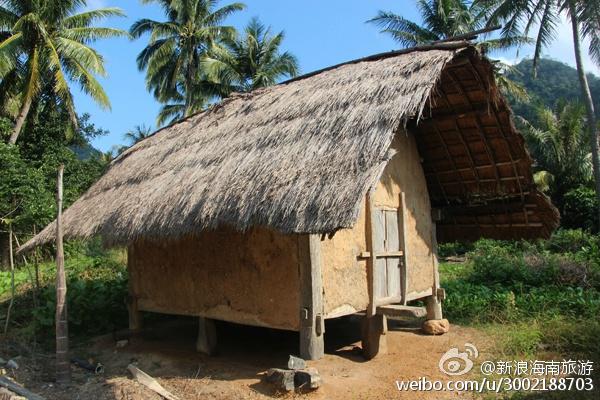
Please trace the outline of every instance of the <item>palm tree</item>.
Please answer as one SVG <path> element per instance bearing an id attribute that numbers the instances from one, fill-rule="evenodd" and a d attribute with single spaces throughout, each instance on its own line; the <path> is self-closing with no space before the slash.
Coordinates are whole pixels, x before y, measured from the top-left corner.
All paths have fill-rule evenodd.
<path id="1" fill-rule="evenodd" d="M 229 93 L 228 87 L 210 80 L 206 77 L 206 73 L 200 69 L 198 81 L 191 84 L 191 96 L 190 107 L 186 106 L 185 88 L 181 84 L 177 84 L 175 89 L 166 98 L 166 103 L 161 108 L 157 117 L 157 126 L 161 126 L 173 123 L 183 118 L 187 115 L 191 115 L 204 109 L 208 106 L 211 99 L 216 99 L 226 97 Z"/>
<path id="2" fill-rule="evenodd" d="M 124 139 L 128 141 L 131 146 L 146 138 L 152 135 L 152 129 L 144 124 L 135 126 L 132 130 L 127 131 L 124 135 Z"/>
<path id="3" fill-rule="evenodd" d="M 392 12 L 386 11 L 379 11 L 378 15 L 367 22 L 375 24 L 381 28 L 381 32 L 389 35 L 396 41 L 405 47 L 412 47 L 423 45 L 476 31 L 485 27 L 492 9 L 486 5 L 468 0 L 417 0 L 417 6 L 423 19 L 423 25 L 418 24 Z M 528 96 L 523 87 L 506 77 L 505 72 L 511 67 L 497 60 L 492 60 L 498 86 L 518 99 L 526 100 Z M 530 39 L 525 36 L 515 34 L 493 39 L 485 39 L 476 45 L 484 51 L 501 50 L 506 50 L 518 45 L 529 43 Z"/>
<path id="4" fill-rule="evenodd" d="M 105 75 L 104 62 L 102 56 L 89 45 L 99 39 L 128 35 L 124 31 L 117 29 L 91 26 L 95 21 L 114 16 L 125 16 L 119 8 L 106 8 L 77 12 L 80 7 L 86 4 L 85 0 L 62 0 L 42 1 L 0 0 L 0 75 L 3 85 L 9 81 L 18 86 L 19 100 L 19 110 L 15 119 L 15 124 L 9 142 L 15 144 L 32 105 L 46 83 L 50 84 L 53 92 L 68 111 L 72 125 L 77 126 L 75 108 L 69 82 L 77 82 L 82 90 L 89 95 L 102 107 L 110 109 L 110 102 L 100 83 L 96 80 L 95 75 Z"/>
<path id="5" fill-rule="evenodd" d="M 400 43 L 405 47 L 412 47 L 450 38 L 456 36 L 466 34 L 481 29 L 485 27 L 490 13 L 490 8 L 472 1 L 462 0 L 417 0 L 417 6 L 423 19 L 423 25 L 418 24 L 392 12 L 380 11 L 377 16 L 368 21 L 382 28 L 381 32 L 390 35 L 396 41 Z M 488 39 L 478 44 L 481 48 L 488 50 L 505 50 L 517 45 L 530 42 L 527 37 L 518 35 L 512 35 L 495 39 Z"/>
<path id="6" fill-rule="evenodd" d="M 558 205 L 562 205 L 565 193 L 581 185 L 589 184 L 593 178 L 590 147 L 585 128 L 585 108 L 579 104 L 560 102 L 554 110 L 542 107 L 538 108 L 536 115 L 536 120 L 532 123 L 521 119 L 524 127 L 523 133 L 529 149 L 536 162 L 534 178 L 542 190 L 550 193 L 552 198 Z"/>
<path id="7" fill-rule="evenodd" d="M 148 44 L 137 57 L 138 68 L 146 71 L 146 80 L 148 88 L 161 103 L 168 103 L 173 101 L 182 106 L 182 116 L 188 116 L 205 106 L 212 96 L 218 95 L 218 91 L 212 89 L 212 85 L 206 85 L 204 93 L 198 93 L 197 87 L 205 80 L 199 67 L 201 58 L 216 41 L 235 34 L 234 27 L 221 25 L 227 17 L 245 7 L 242 3 L 233 3 L 216 9 L 219 0 L 141 0 L 145 3 L 159 3 L 163 7 L 168 21 L 162 22 L 146 19 L 139 20 L 131 26 L 130 33 L 135 39 L 147 33 L 151 34 Z"/>
<path id="8" fill-rule="evenodd" d="M 529 1 L 515 0 L 478 0 L 482 5 L 493 8 L 487 23 L 491 25 L 501 22 L 506 23 L 503 32 L 503 37 L 510 37 L 519 32 L 528 35 L 530 31 L 537 30 L 535 37 L 535 47 L 533 60 L 534 73 L 544 47 L 550 44 L 557 36 L 557 27 L 560 23 L 561 14 L 566 16 L 570 20 L 573 39 L 575 58 L 583 101 L 586 110 L 588 135 L 592 153 L 592 161 L 596 195 L 600 204 L 600 161 L 599 156 L 600 150 L 598 141 L 600 132 L 595 132 L 598 128 L 594 106 L 582 58 L 582 39 L 590 39 L 589 53 L 600 65 L 600 0 L 533 0 Z M 600 221 L 600 206 L 597 210 Z"/>
<path id="9" fill-rule="evenodd" d="M 207 72 L 208 77 L 217 82 L 223 84 L 228 92 L 247 92 L 258 88 L 272 85 L 282 78 L 297 76 L 299 70 L 297 58 L 287 51 L 282 53 L 279 49 L 284 39 L 284 32 L 272 35 L 270 28 L 262 24 L 257 18 L 253 18 L 246 27 L 243 35 L 238 35 L 232 38 L 224 38 L 221 43 L 210 50 L 208 56 L 202 60 L 202 64 Z"/>

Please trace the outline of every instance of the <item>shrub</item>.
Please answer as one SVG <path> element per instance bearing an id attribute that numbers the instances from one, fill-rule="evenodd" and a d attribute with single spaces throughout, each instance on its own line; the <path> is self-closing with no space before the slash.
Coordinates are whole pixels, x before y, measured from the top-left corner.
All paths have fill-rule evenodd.
<path id="1" fill-rule="evenodd" d="M 535 243 L 521 242 L 506 242 L 490 240 L 481 240 L 475 243 L 473 251 L 468 254 L 469 261 L 472 265 L 472 272 L 468 278 L 471 282 L 489 285 L 501 285 L 507 287 L 551 285 L 588 288 L 593 287 L 600 288 L 599 269 L 600 254 L 597 237 L 584 234 L 580 231 L 563 231 L 546 242 Z"/>
<path id="2" fill-rule="evenodd" d="M 457 256 L 465 254 L 473 249 L 472 243 L 460 242 L 456 241 L 454 242 L 440 243 L 438 246 L 438 255 L 443 258 L 453 256 Z"/>
<path id="3" fill-rule="evenodd" d="M 599 230 L 597 215 L 598 206 L 596 197 L 593 189 L 585 186 L 581 186 L 567 192 L 564 197 L 564 204 L 561 219 L 562 226 L 569 228 L 580 228 L 597 233 Z"/>
<path id="4" fill-rule="evenodd" d="M 577 253 L 586 249 L 597 247 L 600 245 L 600 236 L 591 235 L 590 233 L 580 229 L 560 229 L 553 234 L 547 241 L 543 242 L 544 247 L 550 251 L 557 253 Z"/>

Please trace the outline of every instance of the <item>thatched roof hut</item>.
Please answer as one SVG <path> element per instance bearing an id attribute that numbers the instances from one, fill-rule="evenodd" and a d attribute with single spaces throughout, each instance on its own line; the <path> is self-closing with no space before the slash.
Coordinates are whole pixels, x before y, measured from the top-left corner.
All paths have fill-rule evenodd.
<path id="1" fill-rule="evenodd" d="M 99 234 L 109 244 L 127 244 L 139 238 L 179 237 L 226 225 L 240 231 L 255 226 L 267 226 L 284 233 L 332 233 L 355 224 L 366 192 L 374 185 L 390 156 L 388 151 L 395 133 L 402 125 L 415 132 L 433 208 L 441 208 L 443 218 L 438 224 L 438 236 L 444 240 L 470 239 L 482 236 L 502 238 L 548 236 L 558 223 L 558 212 L 535 187 L 532 177 L 531 162 L 522 138 L 511 121 L 511 112 L 495 86 L 491 64 L 473 48 L 460 41 L 377 55 L 339 65 L 267 88 L 233 96 L 207 110 L 165 128 L 127 150 L 111 164 L 105 175 L 64 213 L 65 236 L 86 238 Z M 54 229 L 52 224 L 26 244 L 22 250 L 53 240 Z"/>
<path id="2" fill-rule="evenodd" d="M 558 212 L 533 184 L 530 158 L 512 122 L 510 110 L 495 85 L 492 64 L 467 43 L 446 43 L 377 55 L 339 65 L 248 94 L 236 95 L 205 111 L 163 129 L 124 152 L 110 166 L 106 174 L 64 213 L 64 231 L 67 237 L 101 236 L 107 244 L 128 244 L 130 328 L 140 329 L 140 311 L 200 316 L 198 350 L 212 353 L 216 335 L 212 319 L 300 331 L 300 355 L 314 360 L 323 354 L 324 320 L 365 311 L 364 349 L 369 358 L 379 352 L 387 318 L 407 314 L 442 320 L 443 289 L 439 285 L 435 237 L 447 240 L 486 238 L 547 237 L 558 224 Z M 26 244 L 22 250 L 53 240 L 54 230 L 52 224 Z M 425 300 L 427 310 L 407 305 L 413 300 Z"/>

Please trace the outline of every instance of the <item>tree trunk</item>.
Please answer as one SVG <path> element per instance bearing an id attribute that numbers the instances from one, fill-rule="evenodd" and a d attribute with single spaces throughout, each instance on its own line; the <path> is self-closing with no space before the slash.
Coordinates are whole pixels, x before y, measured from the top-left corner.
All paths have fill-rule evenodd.
<path id="1" fill-rule="evenodd" d="M 583 101 L 586 107 L 587 119 L 587 125 L 591 147 L 594 178 L 597 203 L 598 203 L 597 212 L 597 219 L 600 224 L 600 166 L 598 137 L 596 133 L 596 118 L 593 101 L 589 87 L 582 58 L 581 49 L 581 39 L 579 29 L 579 23 L 576 8 L 574 2 L 570 0 L 569 4 L 570 10 L 570 17 L 572 25 L 573 35 L 574 49 L 577 68 L 582 94 Z"/>
<path id="2" fill-rule="evenodd" d="M 9 248 L 8 235 L 0 230 L 0 269 L 4 270 L 6 268 L 9 266 Z"/>
<path id="3" fill-rule="evenodd" d="M 4 335 L 6 335 L 10 321 L 11 312 L 13 307 L 15 294 L 14 265 L 13 243 L 12 239 L 13 237 L 12 228 L 12 224 L 9 224 L 9 262 L 11 274 L 11 296 L 7 311 L 5 322 L 4 331 Z"/>
<path id="4" fill-rule="evenodd" d="M 63 182 L 63 177 L 64 165 L 61 164 L 58 169 L 57 186 L 57 208 L 56 231 L 56 268 L 57 266 L 56 288 L 56 382 L 60 384 L 68 384 L 71 380 L 70 362 L 68 353 L 69 349 L 68 334 L 67 309 L 66 298 L 67 289 L 64 266 L 63 235 L 62 218 Z"/>
<path id="5" fill-rule="evenodd" d="M 32 103 L 32 97 L 27 96 L 21 108 L 16 121 L 15 126 L 9 140 L 9 144 L 15 144 L 21 132 L 23 126 L 29 113 L 30 108 Z"/>
<path id="6" fill-rule="evenodd" d="M 193 84 L 196 70 L 195 65 L 195 55 L 193 50 L 191 50 L 186 73 L 185 84 L 185 91 L 186 89 L 185 98 L 185 103 L 184 118 L 192 115 L 193 97 Z"/>

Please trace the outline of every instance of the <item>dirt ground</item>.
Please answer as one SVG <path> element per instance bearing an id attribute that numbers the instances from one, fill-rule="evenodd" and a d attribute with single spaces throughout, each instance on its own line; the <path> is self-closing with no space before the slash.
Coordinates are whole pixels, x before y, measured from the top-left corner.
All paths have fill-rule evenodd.
<path id="1" fill-rule="evenodd" d="M 359 335 L 360 327 L 358 318 L 344 318 L 328 322 L 326 326 L 326 356 L 320 360 L 309 362 L 309 366 L 317 368 L 323 379 L 323 384 L 318 390 L 305 394 L 277 392 L 261 379 L 268 368 L 286 366 L 288 355 L 297 353 L 298 333 L 222 323 L 218 324 L 219 354 L 211 358 L 195 352 L 195 320 L 187 318 L 181 318 L 167 322 L 163 321 L 149 329 L 140 337 L 133 338 L 126 347 L 116 348 L 114 334 L 98 337 L 88 344 L 75 346 L 71 355 L 100 362 L 105 366 L 103 375 L 95 375 L 73 366 L 73 384 L 66 388 L 57 387 L 53 382 L 54 368 L 52 354 L 37 354 L 19 357 L 20 368 L 8 374 L 29 389 L 49 399 L 78 399 L 157 400 L 162 398 L 133 380 L 126 368 L 129 363 L 137 361 L 137 366 L 157 379 L 163 386 L 181 399 L 258 399 L 281 398 L 332 399 L 415 399 L 473 398 L 470 393 L 410 392 L 399 392 L 394 381 L 422 378 L 445 380 L 449 378 L 439 371 L 438 364 L 441 356 L 452 347 L 464 348 L 465 343 L 476 344 L 482 357 L 491 343 L 482 333 L 475 330 L 454 325 L 447 335 L 432 337 L 419 333 L 418 322 L 391 322 L 388 334 L 388 353 L 368 362 L 361 355 Z M 4 359 L 12 358 L 18 350 L 5 345 Z"/>

